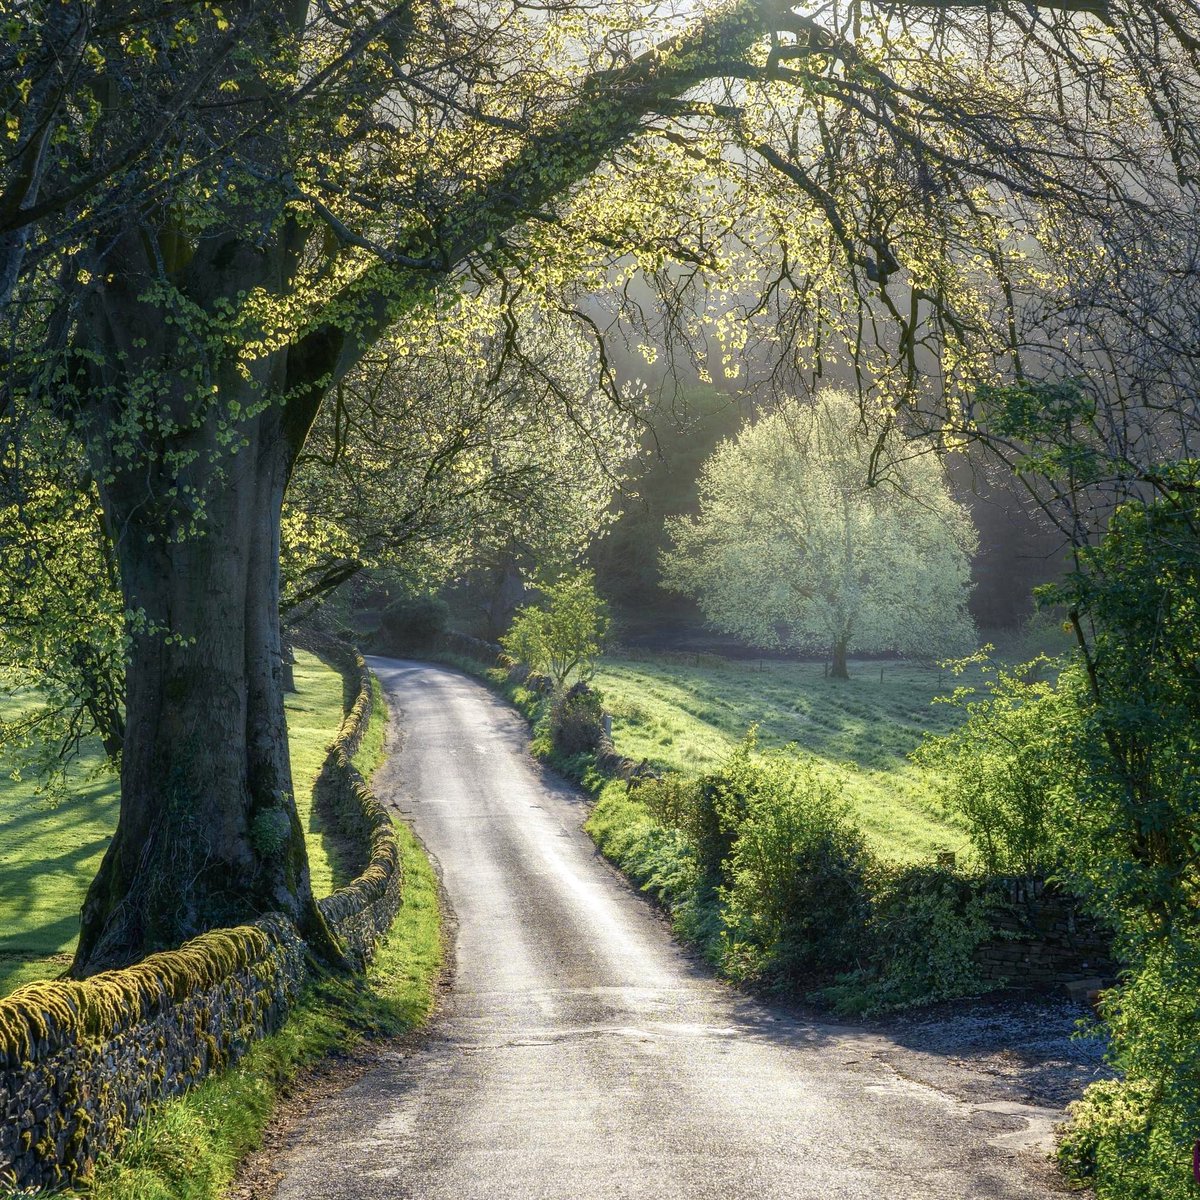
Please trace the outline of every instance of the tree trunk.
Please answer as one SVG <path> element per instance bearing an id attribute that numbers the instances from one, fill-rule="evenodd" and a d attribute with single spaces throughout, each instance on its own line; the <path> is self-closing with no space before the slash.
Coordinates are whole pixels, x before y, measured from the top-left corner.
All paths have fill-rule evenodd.
<path id="1" fill-rule="evenodd" d="M 830 673 L 832 678 L 843 680 L 849 680 L 847 665 L 847 640 L 843 638 L 836 641 L 833 650 L 833 658 Z"/>
<path id="2" fill-rule="evenodd" d="M 110 460 L 101 464 L 102 499 L 118 550 L 124 599 L 132 621 L 118 827 L 83 907 L 80 942 L 70 974 L 79 977 L 132 962 L 212 927 L 246 922 L 273 910 L 293 918 L 316 951 L 338 960 L 341 956 L 313 899 L 303 833 L 294 803 L 285 719 L 279 609 L 279 543 L 281 507 L 290 462 L 276 405 L 241 424 L 242 445 L 232 453 L 214 437 L 211 421 L 174 438 L 176 454 L 124 468 Z M 203 510 L 193 515 L 172 499 L 169 513 L 151 500 L 173 490 Z M 225 401 L 252 390 L 232 371 L 222 381 Z"/>
<path id="3" fill-rule="evenodd" d="M 294 670 L 296 661 L 294 647 L 290 639 L 285 636 L 282 640 L 281 649 L 282 686 L 285 693 L 292 694 L 297 693 Z"/>

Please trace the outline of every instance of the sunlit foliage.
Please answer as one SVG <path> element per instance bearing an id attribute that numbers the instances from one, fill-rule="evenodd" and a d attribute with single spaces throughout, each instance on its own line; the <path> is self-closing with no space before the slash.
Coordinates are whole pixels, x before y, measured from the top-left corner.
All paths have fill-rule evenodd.
<path id="1" fill-rule="evenodd" d="M 835 673 L 844 676 L 849 651 L 895 651 L 927 658 L 968 645 L 973 631 L 966 607 L 975 534 L 966 510 L 952 498 L 940 460 L 927 445 L 904 440 L 894 426 L 864 418 L 856 401 L 845 393 L 822 392 L 813 404 L 788 403 L 720 446 L 700 473 L 700 514 L 667 522 L 675 544 L 664 560 L 665 584 L 695 596 L 710 623 L 759 645 L 832 651 Z M 868 486 L 872 464 L 881 481 Z"/>

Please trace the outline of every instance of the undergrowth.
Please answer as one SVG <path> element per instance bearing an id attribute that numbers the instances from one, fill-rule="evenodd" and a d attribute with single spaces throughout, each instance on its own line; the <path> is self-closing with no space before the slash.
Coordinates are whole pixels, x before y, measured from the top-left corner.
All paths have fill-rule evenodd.
<path id="1" fill-rule="evenodd" d="M 862 1016 L 985 991 L 972 956 L 993 934 L 982 882 L 951 867 L 899 864 L 880 859 L 859 827 L 851 800 L 818 757 L 791 746 L 758 751 L 754 731 L 695 777 L 675 770 L 631 786 L 598 770 L 594 753 L 565 754 L 554 745 L 552 698 L 516 682 L 521 677 L 458 655 L 438 656 L 478 678 L 516 706 L 530 722 L 534 756 L 583 787 L 595 802 L 584 828 L 611 862 L 669 913 L 676 938 L 698 950 L 724 977 L 770 990 L 807 993 L 809 999 L 845 1015 Z"/>

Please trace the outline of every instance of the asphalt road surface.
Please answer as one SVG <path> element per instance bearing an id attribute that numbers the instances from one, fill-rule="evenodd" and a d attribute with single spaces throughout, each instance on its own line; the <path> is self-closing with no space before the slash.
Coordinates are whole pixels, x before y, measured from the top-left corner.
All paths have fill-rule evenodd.
<path id="1" fill-rule="evenodd" d="M 603 1200 L 880 1200 L 1024 1200 L 1058 1193 L 1040 1148 L 1054 1112 L 958 1094 L 905 1073 L 903 1053 L 879 1036 L 793 1018 L 747 998 L 715 980 L 673 943 L 660 917 L 599 856 L 581 826 L 586 814 L 582 797 L 546 775 L 528 755 L 525 722 L 478 683 L 446 668 L 377 658 L 370 662 L 388 693 L 393 715 L 392 756 L 376 778 L 377 793 L 403 810 L 437 862 L 453 914 L 455 977 L 430 1031 L 407 1054 L 393 1053 L 349 1088 L 322 1101 L 294 1130 L 279 1160 L 278 1200 Z"/>

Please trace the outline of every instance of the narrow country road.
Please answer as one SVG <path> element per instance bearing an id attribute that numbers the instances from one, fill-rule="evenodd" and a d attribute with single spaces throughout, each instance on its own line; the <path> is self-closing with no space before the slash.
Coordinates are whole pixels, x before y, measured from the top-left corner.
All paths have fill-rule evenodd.
<path id="1" fill-rule="evenodd" d="M 454 983 L 428 1036 L 407 1055 L 392 1054 L 348 1089 L 324 1100 L 297 1126 L 279 1160 L 278 1200 L 606 1200 L 622 1196 L 644 1200 L 1022 1200 L 1056 1194 L 1049 1172 L 1036 1153 L 1019 1149 L 1029 1122 L 1016 1105 L 980 1105 L 907 1077 L 852 1029 L 803 1022 L 772 1011 L 713 980 L 673 943 L 660 918 L 604 862 L 580 827 L 586 813 L 580 796 L 545 775 L 528 755 L 525 722 L 476 682 L 446 668 L 375 658 L 393 712 L 392 756 L 376 778 L 378 795 L 402 808 L 438 863 L 457 924 Z"/>

